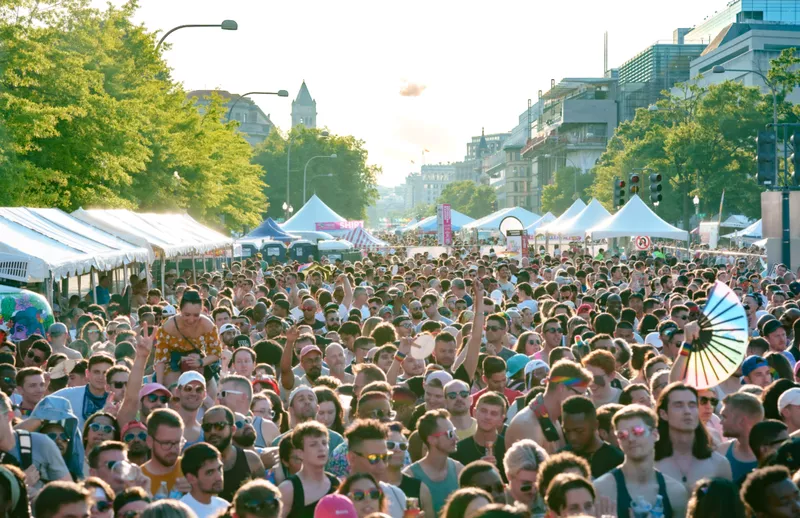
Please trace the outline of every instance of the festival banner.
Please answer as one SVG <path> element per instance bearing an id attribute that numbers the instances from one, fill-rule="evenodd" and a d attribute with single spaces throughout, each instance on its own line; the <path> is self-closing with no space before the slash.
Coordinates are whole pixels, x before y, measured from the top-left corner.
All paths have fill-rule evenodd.
<path id="1" fill-rule="evenodd" d="M 353 220 L 355 221 L 332 222 L 321 222 L 315 223 L 315 231 L 327 231 L 346 230 L 350 230 L 354 228 L 363 227 L 363 220 Z"/>
<path id="2" fill-rule="evenodd" d="M 451 204 L 441 204 L 437 206 L 437 226 L 438 244 L 446 246 L 452 245 L 453 240 L 452 229 Z"/>

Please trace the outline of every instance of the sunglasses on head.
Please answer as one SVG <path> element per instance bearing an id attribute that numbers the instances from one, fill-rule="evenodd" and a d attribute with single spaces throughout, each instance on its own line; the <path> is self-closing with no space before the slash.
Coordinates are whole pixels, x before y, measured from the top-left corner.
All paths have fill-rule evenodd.
<path id="1" fill-rule="evenodd" d="M 231 425 L 226 422 L 216 422 L 214 423 L 204 423 L 200 426 L 205 433 L 213 431 L 211 430 L 222 431 L 227 427 Z"/>
<path id="2" fill-rule="evenodd" d="M 699 401 L 701 405 L 705 405 L 710 403 L 712 407 L 716 407 L 719 403 L 719 399 L 711 397 L 700 396 Z"/>
<path id="3" fill-rule="evenodd" d="M 379 500 L 382 495 L 382 491 L 378 488 L 367 491 L 354 491 L 349 494 L 350 498 L 355 502 L 360 502 L 368 498 L 372 500 Z"/>
<path id="4" fill-rule="evenodd" d="M 643 426 L 636 426 L 629 430 L 620 430 L 616 432 L 616 435 L 619 440 L 624 440 L 628 439 L 631 435 L 635 437 L 649 436 L 652 430 Z"/>
<path id="5" fill-rule="evenodd" d="M 124 436 L 124 440 L 125 442 L 129 442 L 137 438 L 141 441 L 146 441 L 147 435 L 147 433 L 143 431 L 136 433 L 128 433 Z"/>
<path id="6" fill-rule="evenodd" d="M 387 440 L 386 445 L 389 450 L 407 451 L 408 447 L 408 442 Z"/>
<path id="7" fill-rule="evenodd" d="M 469 396 L 469 391 L 463 390 L 464 391 L 453 392 L 449 392 L 445 395 L 448 399 L 455 400 L 457 397 L 466 398 Z"/>
<path id="8" fill-rule="evenodd" d="M 148 394 L 147 398 L 150 403 L 154 403 L 158 401 L 163 404 L 165 405 L 169 402 L 171 398 L 168 396 L 161 395 L 155 394 Z"/>
<path id="9" fill-rule="evenodd" d="M 88 426 L 91 431 L 98 432 L 102 431 L 104 433 L 109 434 L 113 432 L 114 428 L 113 426 L 99 423 L 92 423 Z"/>

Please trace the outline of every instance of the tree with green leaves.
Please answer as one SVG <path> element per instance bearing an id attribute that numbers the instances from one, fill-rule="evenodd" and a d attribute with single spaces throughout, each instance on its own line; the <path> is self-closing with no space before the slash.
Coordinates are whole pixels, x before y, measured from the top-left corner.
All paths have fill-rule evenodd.
<path id="1" fill-rule="evenodd" d="M 487 215 L 493 211 L 493 207 L 496 200 L 496 193 L 494 189 L 487 185 L 478 185 L 473 181 L 465 180 L 450 183 L 446 185 L 437 201 L 437 204 L 450 204 L 452 209 L 476 219 Z"/>
<path id="2" fill-rule="evenodd" d="M 590 196 L 589 191 L 594 182 L 594 175 L 593 171 L 583 172 L 578 168 L 569 166 L 560 168 L 555 172 L 553 183 L 544 187 L 542 194 L 542 212 L 551 212 L 555 214 L 560 214 L 567 210 L 576 199 L 580 198 L 587 202 Z"/>
<path id="3" fill-rule="evenodd" d="M 264 170 L 262 180 L 266 183 L 265 194 L 273 203 L 266 214 L 276 219 L 283 217 L 282 205 L 286 198 L 287 176 L 287 157 L 291 141 L 291 155 L 289 165 L 289 200 L 295 211 L 299 210 L 306 200 L 302 200 L 304 170 L 307 164 L 306 198 L 316 194 L 332 209 L 343 217 L 350 220 L 362 220 L 366 218 L 366 210 L 378 197 L 376 182 L 381 170 L 378 166 L 368 164 L 368 155 L 363 141 L 351 136 L 330 135 L 324 138 L 321 130 L 297 126 L 290 131 L 288 138 L 277 131 L 272 131 L 264 141 L 256 148 L 253 162 Z M 314 156 L 329 156 L 337 154 L 335 159 L 317 159 L 309 161 Z"/>

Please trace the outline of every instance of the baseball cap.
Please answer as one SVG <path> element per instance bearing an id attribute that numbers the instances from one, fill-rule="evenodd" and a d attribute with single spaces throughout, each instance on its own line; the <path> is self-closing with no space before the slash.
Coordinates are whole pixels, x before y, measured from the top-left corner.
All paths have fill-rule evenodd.
<path id="1" fill-rule="evenodd" d="M 313 393 L 313 389 L 306 385 L 300 385 L 292 390 L 289 396 L 288 403 L 291 407 L 294 397 L 295 397 L 302 392 L 306 392 L 307 391 Z"/>
<path id="2" fill-rule="evenodd" d="M 329 494 L 320 499 L 317 504 L 313 514 L 314 518 L 359 518 L 353 503 L 347 496 L 339 494 Z"/>
<path id="3" fill-rule="evenodd" d="M 512 377 L 522 370 L 527 364 L 530 360 L 526 355 L 522 354 L 517 354 L 508 359 L 507 365 L 507 374 L 508 378 Z"/>
<path id="4" fill-rule="evenodd" d="M 775 464 L 785 466 L 792 472 L 800 469 L 800 438 L 793 438 L 782 444 L 777 450 L 775 460 Z"/>
<path id="5" fill-rule="evenodd" d="M 273 315 L 272 315 L 267 318 L 266 323 L 268 324 L 272 322 L 277 322 L 281 324 L 282 325 L 283 323 L 283 319 L 277 316 Z"/>
<path id="6" fill-rule="evenodd" d="M 771 319 L 764 322 L 761 332 L 761 335 L 765 337 L 769 335 L 778 329 L 782 328 L 782 324 L 777 320 Z"/>
<path id="7" fill-rule="evenodd" d="M 429 373 L 425 380 L 425 384 L 429 384 L 432 380 L 438 380 L 443 386 L 453 380 L 453 377 L 448 373 L 444 371 L 440 370 L 436 370 Z"/>
<path id="8" fill-rule="evenodd" d="M 751 355 L 745 359 L 742 365 L 742 375 L 747 377 L 751 373 L 756 369 L 764 366 L 768 366 L 768 362 L 761 356 Z"/>
<path id="9" fill-rule="evenodd" d="M 591 312 L 592 307 L 588 304 L 581 304 L 577 309 L 577 313 Z"/>
<path id="10" fill-rule="evenodd" d="M 48 333 L 52 335 L 59 335 L 66 334 L 68 331 L 67 327 L 64 323 L 58 322 L 51 325 L 48 330 Z"/>
<path id="11" fill-rule="evenodd" d="M 245 347 L 251 347 L 251 342 L 249 336 L 242 334 L 238 334 L 234 339 L 232 345 L 234 348 Z"/>
<path id="12" fill-rule="evenodd" d="M 219 334 L 222 334 L 229 331 L 236 331 L 238 334 L 238 328 L 234 325 L 230 323 L 226 323 L 221 326 L 219 330 Z"/>
<path id="13" fill-rule="evenodd" d="M 787 390 L 781 394 L 778 400 L 778 408 L 779 414 L 785 408 L 790 405 L 800 406 L 800 388 L 795 387 Z"/>
<path id="14" fill-rule="evenodd" d="M 657 331 L 655 331 L 646 335 L 644 342 L 645 344 L 652 345 L 659 349 L 663 348 L 663 344 Z"/>
<path id="15" fill-rule="evenodd" d="M 549 374 L 549 366 L 544 361 L 539 359 L 529 361 L 525 366 L 525 370 L 524 373 L 526 376 L 531 373 L 537 369 L 541 368 L 545 368 Z"/>
<path id="16" fill-rule="evenodd" d="M 398 326 L 402 324 L 402 322 L 407 321 L 405 320 L 410 320 L 410 316 L 404 314 L 396 317 L 391 321 L 394 326 Z"/>
<path id="17" fill-rule="evenodd" d="M 147 429 L 145 424 L 139 421 L 131 421 L 124 426 L 121 431 L 121 437 L 124 437 L 126 433 L 132 429 L 141 429 L 146 431 Z"/>
<path id="18" fill-rule="evenodd" d="M 197 382 L 201 383 L 206 388 L 206 381 L 203 375 L 196 371 L 187 371 L 182 373 L 178 380 L 177 385 L 178 387 L 184 386 L 192 382 Z"/>
<path id="19" fill-rule="evenodd" d="M 306 355 L 315 352 L 319 353 L 321 356 L 322 352 L 319 347 L 313 344 L 309 344 L 309 345 L 304 346 L 301 350 L 299 357 L 301 359 Z"/>
<path id="20" fill-rule="evenodd" d="M 139 399 L 143 398 L 151 394 L 158 392 L 164 392 L 172 396 L 171 392 L 164 386 L 158 383 L 150 383 L 143 385 L 139 392 Z"/>
<path id="21" fill-rule="evenodd" d="M 165 316 L 173 316 L 177 314 L 177 312 L 174 306 L 168 304 L 162 308 L 162 315 Z"/>

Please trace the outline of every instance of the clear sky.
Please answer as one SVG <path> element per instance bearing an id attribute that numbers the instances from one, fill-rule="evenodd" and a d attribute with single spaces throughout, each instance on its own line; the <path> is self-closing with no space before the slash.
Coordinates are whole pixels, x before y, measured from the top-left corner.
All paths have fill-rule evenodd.
<path id="1" fill-rule="evenodd" d="M 403 2 L 339 0 L 334 2 L 298 0 L 142 0 L 135 19 L 150 29 L 162 31 L 186 23 L 219 23 L 226 18 L 238 21 L 238 32 L 209 29 L 186 29 L 170 35 L 165 57 L 175 76 L 188 90 L 220 88 L 234 92 L 287 89 L 293 99 L 304 79 L 317 103 L 318 123 L 338 134 L 351 134 L 365 141 L 370 163 L 383 166 L 380 185 L 401 184 L 408 173 L 419 169 L 425 148 L 427 164 L 463 160 L 468 140 L 485 128 L 487 133 L 510 131 L 527 105 L 527 100 L 563 77 L 597 77 L 603 74 L 603 32 L 609 31 L 609 66 L 615 68 L 658 40 L 671 40 L 674 28 L 693 26 L 725 6 L 727 0 L 673 0 L 669 2 L 649 0 L 494 1 L 408 0 Z M 283 131 L 290 123 L 291 99 L 268 96 L 253 98 Z M 419 96 L 401 96 L 403 88 Z M 97 7 L 105 6 L 104 0 L 92 0 Z"/>

